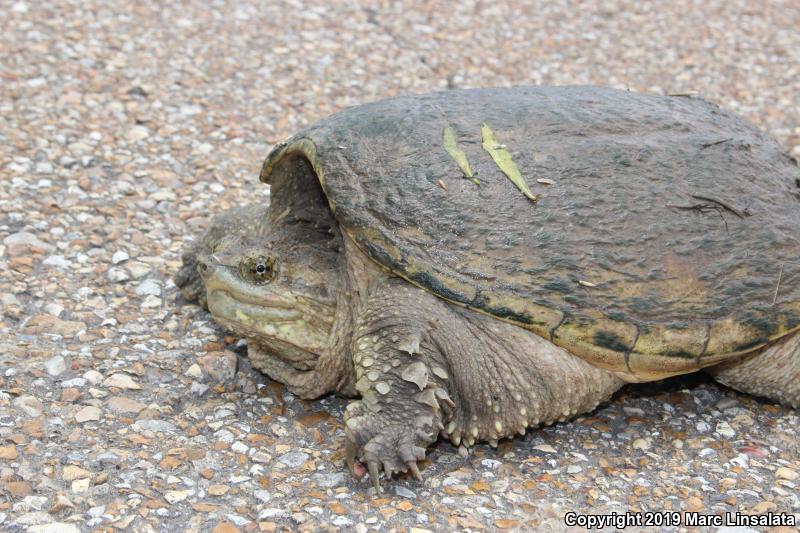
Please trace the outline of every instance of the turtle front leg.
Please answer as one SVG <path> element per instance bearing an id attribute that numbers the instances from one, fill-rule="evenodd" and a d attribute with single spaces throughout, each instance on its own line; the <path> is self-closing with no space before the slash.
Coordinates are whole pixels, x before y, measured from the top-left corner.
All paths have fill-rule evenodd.
<path id="1" fill-rule="evenodd" d="M 356 387 L 363 398 L 350 404 L 345 415 L 348 463 L 355 475 L 356 459 L 365 462 L 376 488 L 381 470 L 387 474 L 409 470 L 418 477 L 417 461 L 424 458 L 426 447 L 441 433 L 457 445 L 471 446 L 480 440 L 496 444 L 498 439 L 526 433 L 527 428 L 556 422 L 593 409 L 624 384 L 610 371 L 595 367 L 525 329 L 444 301 L 423 290 L 393 278 L 372 296 L 357 323 L 351 348 L 357 380 Z"/>
<path id="2" fill-rule="evenodd" d="M 447 391 L 445 380 L 447 373 L 444 356 L 431 340 L 432 317 L 425 314 L 424 309 L 409 293 L 418 294 L 424 301 L 432 296 L 403 282 L 392 281 L 371 298 L 362 316 L 358 319 L 351 347 L 356 375 L 356 388 L 362 399 L 349 403 L 345 414 L 347 462 L 354 476 L 361 477 L 356 460 L 366 464 L 373 484 L 379 492 L 381 470 L 388 477 L 397 472 L 411 471 L 417 479 L 422 479 L 416 462 L 425 458 L 425 448 L 437 439 L 445 421 L 451 416 L 453 404 Z"/>

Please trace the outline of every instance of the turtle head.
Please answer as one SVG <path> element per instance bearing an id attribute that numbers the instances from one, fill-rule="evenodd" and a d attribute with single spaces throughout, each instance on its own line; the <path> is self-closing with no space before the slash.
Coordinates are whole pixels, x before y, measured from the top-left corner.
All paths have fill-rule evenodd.
<path id="1" fill-rule="evenodd" d="M 330 345 L 338 292 L 339 254 L 336 247 L 331 245 L 331 233 L 305 224 L 283 226 L 278 232 L 256 242 L 224 241 L 211 253 L 198 257 L 198 271 L 206 287 L 208 308 L 216 321 L 248 340 L 248 349 L 251 359 L 268 358 L 276 363 L 300 372 L 311 370 Z M 254 366 L 270 368 L 268 362 L 254 361 Z M 268 371 L 271 377 L 284 381 L 286 377 L 277 375 Z"/>

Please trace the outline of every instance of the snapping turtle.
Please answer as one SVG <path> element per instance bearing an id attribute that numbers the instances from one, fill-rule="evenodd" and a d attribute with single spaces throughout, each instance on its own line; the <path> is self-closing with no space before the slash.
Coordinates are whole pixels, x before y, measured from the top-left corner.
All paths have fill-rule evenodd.
<path id="1" fill-rule="evenodd" d="M 410 470 L 417 478 L 426 447 L 441 435 L 462 446 L 507 437 L 593 409 L 626 382 L 647 381 L 704 369 L 729 386 L 798 407 L 800 396 L 800 168 L 778 143 L 744 120 L 699 98 L 648 95 L 595 87 L 524 87 L 505 89 L 462 90 L 390 99 L 348 109 L 320 122 L 275 147 L 262 166 L 261 181 L 271 184 L 271 206 L 241 207 L 218 216 L 206 236 L 190 246 L 175 281 L 187 297 L 204 302 L 216 321 L 247 339 L 252 364 L 305 399 L 333 391 L 355 397 L 346 410 L 347 461 L 354 473 L 368 472 L 378 489 L 380 475 Z"/>

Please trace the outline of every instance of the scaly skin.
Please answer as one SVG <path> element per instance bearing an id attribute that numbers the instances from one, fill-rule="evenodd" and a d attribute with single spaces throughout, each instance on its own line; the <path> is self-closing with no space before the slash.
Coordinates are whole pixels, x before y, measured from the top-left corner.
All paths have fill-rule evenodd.
<path id="1" fill-rule="evenodd" d="M 363 398 L 350 404 L 346 412 L 347 459 L 352 472 L 357 475 L 356 459 L 367 465 L 373 483 L 379 490 L 380 471 L 390 477 L 393 473 L 409 470 L 419 478 L 417 462 L 425 457 L 425 448 L 441 434 L 458 446 L 463 443 L 469 446 L 480 440 L 495 444 L 498 439 L 524 433 L 528 427 L 563 419 L 592 409 L 624 384 L 610 372 L 594 367 L 533 334 L 518 327 L 448 303 L 399 279 L 387 275 L 356 322 L 352 353 L 357 380 L 356 388 Z"/>

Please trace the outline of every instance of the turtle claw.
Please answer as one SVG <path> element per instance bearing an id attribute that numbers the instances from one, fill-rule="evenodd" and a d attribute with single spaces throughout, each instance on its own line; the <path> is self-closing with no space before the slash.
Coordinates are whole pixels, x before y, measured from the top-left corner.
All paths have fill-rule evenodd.
<path id="1" fill-rule="evenodd" d="M 408 469 L 412 474 L 417 481 L 422 481 L 422 476 L 418 467 L 416 460 L 413 460 L 406 463 Z"/>
<path id="2" fill-rule="evenodd" d="M 381 493 L 382 489 L 380 483 L 380 467 L 377 461 L 372 460 L 367 462 L 370 478 L 377 493 Z"/>
<path id="3" fill-rule="evenodd" d="M 367 410 L 359 400 L 349 405 L 346 414 L 346 460 L 354 477 L 360 480 L 364 473 L 363 468 L 359 471 L 357 465 L 366 464 L 373 485 L 380 494 L 380 476 L 382 471 L 388 479 L 396 473 L 409 471 L 418 481 L 423 479 L 417 462 L 425 458 L 425 448 L 432 440 L 431 431 L 423 432 L 427 438 L 421 439 L 418 432 L 419 428 L 406 419 L 394 419 L 385 412 L 374 413 Z"/>

